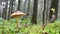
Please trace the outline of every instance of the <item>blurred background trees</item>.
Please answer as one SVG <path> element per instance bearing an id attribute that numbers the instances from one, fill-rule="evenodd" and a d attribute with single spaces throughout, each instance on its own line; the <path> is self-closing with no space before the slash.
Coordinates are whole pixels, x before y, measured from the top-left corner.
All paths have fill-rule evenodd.
<path id="1" fill-rule="evenodd" d="M 21 11 L 27 14 L 25 17 L 27 18 L 27 16 L 31 16 L 30 17 L 31 22 L 37 24 L 37 22 L 44 22 L 42 23 L 46 22 L 46 21 L 51 19 L 51 17 L 52 13 L 51 15 L 52 11 L 49 9 L 54 8 L 55 8 L 55 15 L 56 19 L 59 18 L 60 14 L 59 15 L 60 11 L 59 13 L 60 10 L 58 9 L 60 6 L 59 4 L 60 0 L 0 0 L 0 17 L 4 18 L 6 21 L 8 19 L 9 21 L 10 17 L 11 19 L 10 14 L 16 11 Z"/>

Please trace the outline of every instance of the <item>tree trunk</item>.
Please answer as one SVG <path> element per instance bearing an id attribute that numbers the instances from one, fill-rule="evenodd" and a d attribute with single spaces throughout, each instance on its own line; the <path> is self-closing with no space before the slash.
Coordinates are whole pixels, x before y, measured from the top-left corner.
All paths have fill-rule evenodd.
<path id="1" fill-rule="evenodd" d="M 31 19 L 32 24 L 37 24 L 37 10 L 38 0 L 34 0 L 34 5 L 33 9 L 32 20 Z"/>
<path id="2" fill-rule="evenodd" d="M 6 21 L 6 19 L 7 10 L 8 0 L 5 0 L 6 4 L 4 9 L 3 7 L 2 19 L 3 17 Z"/>
<path id="3" fill-rule="evenodd" d="M 18 0 L 18 6 L 17 10 L 20 11 L 20 0 Z"/>
<path id="4" fill-rule="evenodd" d="M 25 12 L 26 8 L 26 4 L 27 0 L 25 0 L 23 6 L 24 4 L 23 8 L 23 12 Z"/>
<path id="5" fill-rule="evenodd" d="M 14 0 L 10 0 L 10 4 L 9 9 L 8 18 L 9 20 L 11 18 L 10 14 L 11 15 L 13 11 L 13 4 Z"/>
<path id="6" fill-rule="evenodd" d="M 46 6 L 45 8 L 46 2 L 46 0 L 44 0 L 44 5 L 43 16 L 43 25 L 45 21 L 45 17 L 44 19 L 45 15 L 44 12 L 45 14 L 45 10 Z"/>
<path id="7" fill-rule="evenodd" d="M 44 6 L 43 17 L 43 24 L 45 24 L 47 22 L 48 18 L 48 7 L 46 6 L 48 6 L 47 2 L 49 1 L 45 0 L 44 1 Z"/>
<path id="8" fill-rule="evenodd" d="M 30 0 L 28 0 L 28 5 L 27 9 L 28 7 L 27 12 L 27 16 L 29 16 L 30 6 Z"/>
<path id="9" fill-rule="evenodd" d="M 48 23 L 49 17 L 50 5 L 51 1 L 49 0 L 44 0 L 44 6 L 43 17 L 43 30 Z"/>

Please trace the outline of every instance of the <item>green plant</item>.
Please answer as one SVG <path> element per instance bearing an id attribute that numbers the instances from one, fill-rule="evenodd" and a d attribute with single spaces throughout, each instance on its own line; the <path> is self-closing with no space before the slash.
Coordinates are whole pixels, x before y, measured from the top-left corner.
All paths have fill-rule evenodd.
<path id="1" fill-rule="evenodd" d="M 59 24 L 60 21 L 54 21 L 56 22 L 52 23 L 47 24 L 47 25 L 44 30 L 42 30 L 41 25 L 39 23 L 36 25 L 31 25 L 27 27 L 27 28 L 22 25 L 20 25 L 19 30 L 19 34 L 38 34 L 46 33 L 51 34 L 60 34 L 60 22 Z M 15 19 L 5 20 L 1 19 L 0 24 L 0 34 L 2 34 L 3 27 L 2 26 L 4 22 L 4 34 L 18 34 L 17 32 L 18 32 L 16 28 L 16 22 L 15 24 L 16 20 Z M 23 20 L 21 24 L 26 24 L 24 23 L 25 21 L 27 25 L 28 22 L 29 24 L 30 22 L 29 18 L 25 18 L 25 20 Z"/>

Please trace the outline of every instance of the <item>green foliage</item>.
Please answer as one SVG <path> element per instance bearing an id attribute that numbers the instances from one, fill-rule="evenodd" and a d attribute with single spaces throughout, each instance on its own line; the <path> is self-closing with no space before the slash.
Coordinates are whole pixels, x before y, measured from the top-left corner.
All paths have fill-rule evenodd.
<path id="1" fill-rule="evenodd" d="M 21 19 L 22 23 L 21 22 L 20 26 L 17 30 L 16 27 L 16 21 L 17 20 L 13 19 L 8 20 L 0 19 L 0 34 L 2 34 L 3 28 L 4 30 L 4 34 L 41 34 L 46 32 L 50 34 L 60 34 L 60 25 L 59 21 L 54 21 L 56 22 L 52 23 L 47 24 L 47 25 L 43 31 L 41 25 L 39 25 L 39 23 L 36 25 L 31 25 L 28 27 L 26 29 L 26 26 L 25 28 L 23 24 L 27 23 L 26 24 L 29 23 L 30 23 L 30 22 L 29 18 L 26 18 L 22 21 Z M 19 28 L 19 32 L 18 30 Z M 29 25 L 30 24 L 28 24 L 28 25 Z"/>
<path id="2" fill-rule="evenodd" d="M 59 34 L 59 29 L 60 31 L 59 27 L 60 29 L 60 25 L 59 21 L 55 21 L 55 23 L 50 23 L 45 27 L 45 31 L 49 32 L 49 34 Z"/>
<path id="3" fill-rule="evenodd" d="M 59 29 L 60 31 L 59 27 L 60 29 L 60 25 L 59 21 L 54 22 L 56 23 L 50 23 L 46 26 L 44 30 L 41 29 L 41 26 L 37 25 L 32 25 L 34 26 L 29 27 L 24 30 L 23 31 L 24 34 L 26 33 L 31 34 L 41 34 L 45 32 L 49 33 L 50 34 L 59 34 Z"/>
<path id="4" fill-rule="evenodd" d="M 29 19 L 32 17 L 28 16 L 29 17 L 25 18 L 21 21 L 23 24 L 28 23 L 26 24 L 30 23 L 31 20 Z"/>

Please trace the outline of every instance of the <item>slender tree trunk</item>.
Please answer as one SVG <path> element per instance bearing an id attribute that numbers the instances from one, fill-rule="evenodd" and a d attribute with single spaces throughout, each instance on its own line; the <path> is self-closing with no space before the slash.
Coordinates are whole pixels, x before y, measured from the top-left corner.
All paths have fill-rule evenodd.
<path id="1" fill-rule="evenodd" d="M 8 18 L 9 20 L 11 18 L 10 14 L 11 15 L 13 11 L 13 4 L 14 0 L 10 0 L 10 4 L 9 9 Z"/>
<path id="2" fill-rule="evenodd" d="M 17 10 L 20 11 L 20 0 L 18 0 L 18 6 Z"/>
<path id="3" fill-rule="evenodd" d="M 46 19 L 46 0 L 44 0 L 44 6 L 43 17 L 43 26 L 42 28 L 44 31 Z"/>
<path id="4" fill-rule="evenodd" d="M 48 7 L 47 2 L 49 1 L 45 0 L 44 1 L 44 6 L 43 17 L 43 24 L 45 24 L 48 19 L 48 14 L 47 16 L 48 12 L 48 11 L 47 7 L 48 9 L 47 5 Z"/>
<path id="5" fill-rule="evenodd" d="M 48 23 L 49 17 L 49 11 L 50 7 L 49 4 L 50 6 L 49 0 L 44 0 L 44 6 L 43 17 L 43 29 L 42 27 L 43 31 L 45 27 Z"/>
<path id="6" fill-rule="evenodd" d="M 27 16 L 29 16 L 30 6 L 30 0 L 28 0 L 28 5 L 27 9 L 28 7 L 27 12 Z"/>
<path id="7" fill-rule="evenodd" d="M 23 11 L 25 12 L 26 8 L 26 4 L 27 0 L 25 0 L 24 3 L 23 9 L 24 7 Z"/>
<path id="8" fill-rule="evenodd" d="M 4 18 L 6 20 L 7 9 L 8 1 L 9 0 L 5 0 L 6 2 L 5 8 L 3 9 L 2 18 Z"/>
<path id="9" fill-rule="evenodd" d="M 46 2 L 46 0 L 44 0 L 44 5 L 43 16 L 43 25 L 45 21 L 45 17 L 44 19 L 45 15 L 44 12 L 45 14 L 45 10 L 46 6 L 45 8 Z"/>
<path id="10" fill-rule="evenodd" d="M 2 9 L 0 6 L 0 17 L 2 17 Z M 1 2 L 3 0 L 0 0 L 0 4 Z M 1 3 L 0 5 L 1 6 Z"/>
<path id="11" fill-rule="evenodd" d="M 38 0 L 34 0 L 34 5 L 33 9 L 32 20 L 31 19 L 32 24 L 37 24 L 37 10 Z"/>

